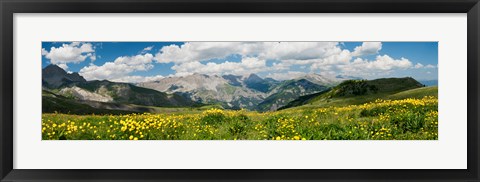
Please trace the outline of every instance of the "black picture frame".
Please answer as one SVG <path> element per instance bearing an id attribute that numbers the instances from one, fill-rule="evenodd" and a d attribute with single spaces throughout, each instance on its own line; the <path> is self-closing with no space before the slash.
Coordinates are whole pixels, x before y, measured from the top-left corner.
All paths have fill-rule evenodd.
<path id="1" fill-rule="evenodd" d="M 208 0 L 70 0 L 0 0 L 1 32 L 0 41 L 2 45 L 0 51 L 1 58 L 0 65 L 1 72 L 0 77 L 0 150 L 0 181 L 196 181 L 304 181 L 385 181 L 389 180 L 408 181 L 480 181 L 479 174 L 479 114 L 478 105 L 480 101 L 478 96 L 480 75 L 479 58 L 480 53 L 479 40 L 480 4 L 478 0 L 332 0 Z M 468 169 L 462 170 L 457 169 L 436 170 L 432 169 L 420 170 L 411 169 L 405 170 L 370 169 L 366 170 L 261 170 L 257 169 L 241 170 L 104 170 L 53 170 L 13 169 L 13 107 L 14 85 L 13 70 L 13 13 L 467 13 L 468 45 L 468 134 Z"/>

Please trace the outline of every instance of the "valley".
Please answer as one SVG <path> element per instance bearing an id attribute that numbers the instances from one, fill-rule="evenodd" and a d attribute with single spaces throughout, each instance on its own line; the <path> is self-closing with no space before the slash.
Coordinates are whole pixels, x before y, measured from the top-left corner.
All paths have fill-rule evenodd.
<path id="1" fill-rule="evenodd" d="M 87 81 L 77 73 L 68 73 L 55 65 L 48 65 L 43 71 L 43 91 L 51 94 L 43 94 L 43 108 L 46 113 L 59 112 L 75 114 L 76 110 L 67 111 L 68 107 L 55 110 L 53 100 L 79 104 L 90 106 L 91 113 L 104 113 L 111 109 L 113 114 L 117 111 L 138 112 L 151 112 L 151 110 L 141 106 L 156 107 L 172 107 L 176 108 L 183 107 L 199 107 L 207 105 L 216 105 L 222 108 L 235 110 L 244 109 L 263 112 L 268 111 L 274 111 L 286 105 L 299 97 L 320 92 L 345 80 L 343 77 L 328 77 L 316 74 L 310 74 L 289 80 L 279 81 L 269 78 L 264 79 L 254 74 L 242 76 L 232 75 L 212 75 L 196 74 L 180 77 L 167 77 L 157 81 L 138 83 L 122 83 L 105 80 L 95 80 Z M 96 108 L 101 110 L 94 112 Z"/>

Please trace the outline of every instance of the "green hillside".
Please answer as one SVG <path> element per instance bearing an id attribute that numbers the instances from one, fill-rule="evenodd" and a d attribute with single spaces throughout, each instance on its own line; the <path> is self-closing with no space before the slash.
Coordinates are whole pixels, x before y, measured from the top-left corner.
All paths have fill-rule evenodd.
<path id="1" fill-rule="evenodd" d="M 214 108 L 223 109 L 220 105 L 198 105 L 190 107 L 163 107 L 147 106 L 131 104 L 113 103 L 102 102 L 88 101 L 81 101 L 55 94 L 55 93 L 44 90 L 42 92 L 42 113 L 55 113 L 74 114 L 78 115 L 93 114 L 105 115 L 112 114 L 116 115 L 119 114 L 142 113 L 176 113 L 180 114 L 185 113 L 195 113 Z"/>
<path id="2" fill-rule="evenodd" d="M 147 88 L 139 87 L 126 83 L 119 83 L 107 81 L 105 80 L 101 81 L 95 80 L 81 83 L 77 83 L 76 86 L 87 90 L 91 92 L 95 92 L 105 94 L 110 96 L 118 103 L 129 104 L 144 105 L 148 106 L 171 107 L 176 107 L 193 106 L 197 103 L 192 102 L 192 101 L 177 94 L 168 94 Z"/>
<path id="3" fill-rule="evenodd" d="M 438 97 L 438 86 L 431 86 L 427 87 L 423 87 L 409 90 L 405 91 L 390 95 L 391 96 L 386 97 L 386 99 L 396 100 L 409 98 L 413 98 L 420 99 L 426 96 L 433 96 Z"/>
<path id="4" fill-rule="evenodd" d="M 87 114 L 124 114 L 135 113 L 131 111 L 113 110 L 106 109 L 95 108 L 87 104 L 81 103 L 73 99 L 54 94 L 54 93 L 43 90 L 42 93 L 42 113 L 55 113 L 78 114 L 82 115 Z"/>
<path id="5" fill-rule="evenodd" d="M 309 107 L 307 106 L 320 107 L 337 106 L 356 105 L 374 101 L 377 99 L 399 99 L 412 97 L 416 98 L 420 98 L 427 95 L 431 95 L 436 96 L 435 91 L 436 93 L 437 88 L 423 87 L 423 85 L 414 79 L 409 77 L 404 78 L 385 78 L 373 80 L 351 80 L 345 81 L 334 87 L 329 92 L 321 92 L 314 94 L 301 97 L 291 102 L 279 110 L 294 107 L 302 106 Z M 402 93 L 405 91 L 411 91 L 409 92 Z"/>

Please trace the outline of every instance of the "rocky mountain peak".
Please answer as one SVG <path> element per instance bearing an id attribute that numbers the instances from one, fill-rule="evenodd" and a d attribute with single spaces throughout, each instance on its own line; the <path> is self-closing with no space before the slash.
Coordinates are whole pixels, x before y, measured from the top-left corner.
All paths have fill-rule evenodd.
<path id="1" fill-rule="evenodd" d="M 265 82 L 265 80 L 257 75 L 252 73 L 253 74 L 251 74 L 247 77 L 244 79 L 244 81 L 246 84 L 261 83 Z"/>
<path id="2" fill-rule="evenodd" d="M 52 64 L 50 64 L 42 70 L 42 83 L 44 87 L 51 88 L 57 88 L 63 85 L 64 85 L 77 82 L 86 82 L 86 81 L 82 76 L 75 72 L 76 73 L 68 73 L 63 69 L 56 65 Z"/>
<path id="3" fill-rule="evenodd" d="M 42 70 L 42 74 L 44 74 L 41 76 L 62 76 L 67 74 L 67 72 L 65 70 L 54 64 L 51 64 L 49 65 Z"/>

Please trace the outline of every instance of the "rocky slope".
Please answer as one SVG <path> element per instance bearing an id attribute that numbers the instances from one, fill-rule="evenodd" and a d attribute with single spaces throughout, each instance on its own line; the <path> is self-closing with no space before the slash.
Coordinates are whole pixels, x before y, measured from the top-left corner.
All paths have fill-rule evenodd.
<path id="1" fill-rule="evenodd" d="M 214 76 L 199 74 L 194 74 L 189 76 L 179 77 L 170 77 L 162 79 L 158 81 L 140 83 L 136 85 L 138 86 L 153 89 L 155 90 L 172 94 L 177 93 L 183 95 L 192 99 L 193 101 L 208 104 L 220 104 L 227 108 L 244 108 L 251 109 L 255 108 L 256 104 L 262 101 L 266 96 L 266 94 L 262 92 L 244 87 L 241 77 L 231 75 L 230 80 L 228 76 L 226 80 L 223 76 L 212 75 Z"/>

